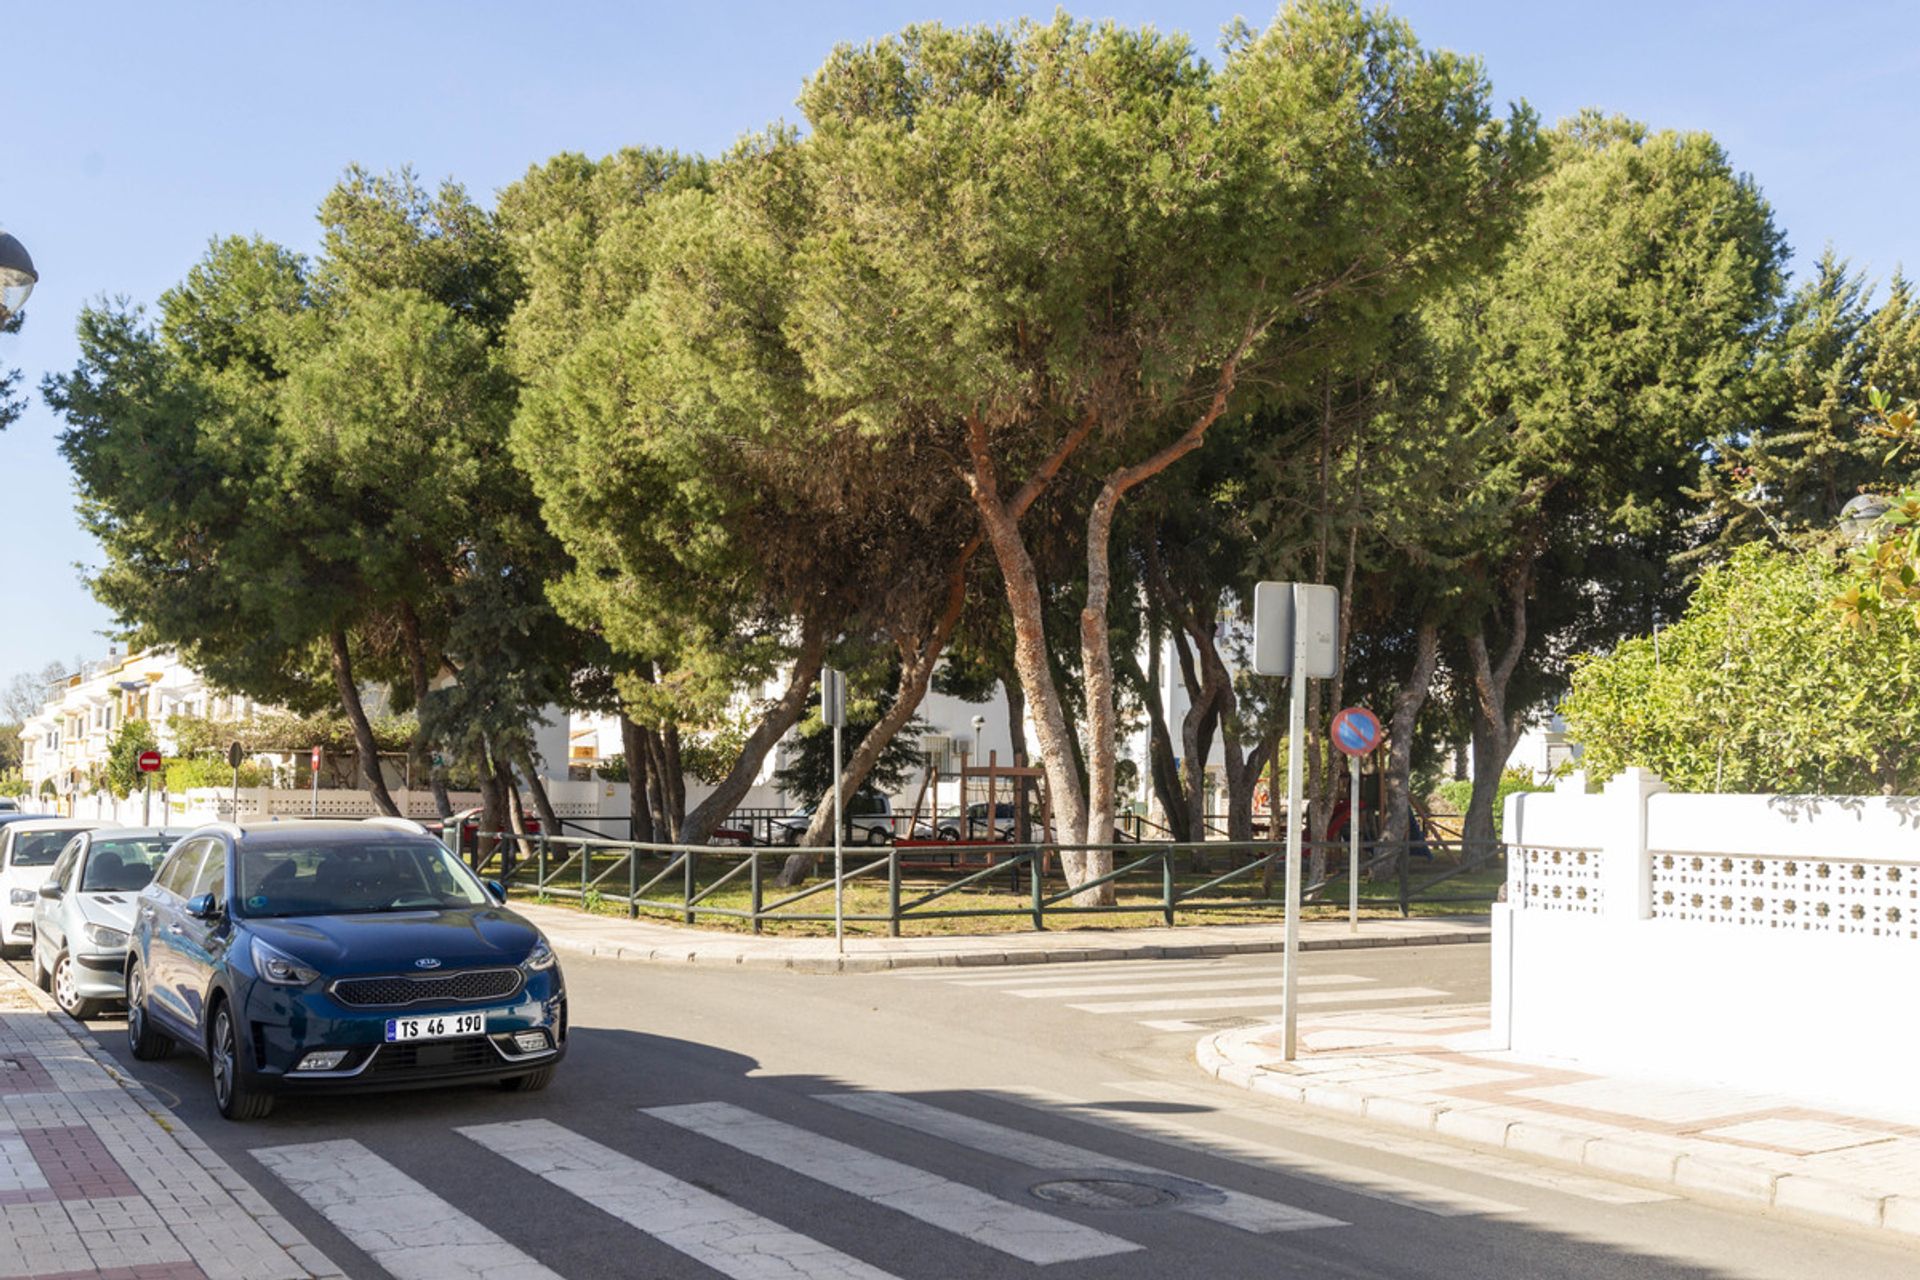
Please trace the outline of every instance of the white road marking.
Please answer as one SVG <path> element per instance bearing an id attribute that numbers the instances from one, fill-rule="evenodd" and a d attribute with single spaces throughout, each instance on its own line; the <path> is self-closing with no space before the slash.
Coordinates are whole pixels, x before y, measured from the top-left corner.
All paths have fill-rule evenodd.
<path id="1" fill-rule="evenodd" d="M 889 1274 L 549 1121 L 533 1120 L 461 1127 L 457 1130 L 477 1143 L 722 1274 L 738 1280 L 894 1280 Z"/>
<path id="2" fill-rule="evenodd" d="M 1276 996 L 1269 994 L 1228 997 L 1192 997 L 1173 999 L 1068 1004 L 1068 1008 L 1086 1012 L 1108 1014 L 1165 1012 L 1207 1009 L 1248 1009 L 1273 1006 Z M 1430 988 L 1412 987 L 1371 989 L 1362 991 L 1326 991 L 1301 994 L 1297 1001 L 1301 1006 L 1360 1002 L 1377 1002 L 1444 997 L 1450 993 Z"/>
<path id="3" fill-rule="evenodd" d="M 1620 1205 L 1662 1202 L 1681 1198 L 1675 1195 L 1535 1165 L 1513 1157 L 1502 1156 L 1397 1132 L 1374 1132 L 1347 1122 L 1305 1113 L 1271 1111 L 1258 1106 L 1216 1107 L 1216 1114 L 1231 1116 L 1237 1122 L 1248 1122 L 1353 1145 L 1485 1177 L 1562 1193 L 1597 1202 Z M 1194 1103 L 1199 1096 L 1181 1086 L 1165 1082 L 1137 1081 L 1113 1084 L 1107 1087 L 1160 1101 Z"/>
<path id="4" fill-rule="evenodd" d="M 1198 1034 L 1210 1029 L 1203 1024 L 1180 1020 L 1141 1020 L 1139 1025 L 1161 1032 L 1189 1034 Z"/>
<path id="5" fill-rule="evenodd" d="M 1286 981 L 1282 975 L 1258 978 L 1230 978 L 1226 980 L 1194 980 L 1128 983 L 1123 985 L 1104 985 L 1028 988 L 1007 991 L 1005 994 L 1023 998 L 1051 998 L 1239 990 L 1280 987 Z M 1338 986 L 1371 983 L 1373 978 L 1345 975 L 1300 975 L 1297 980 L 1299 986 Z"/>
<path id="6" fill-rule="evenodd" d="M 559 1276 L 352 1139 L 253 1149 L 251 1154 L 397 1280 L 442 1280 L 454 1276 L 470 1276 L 478 1280 L 562 1280 Z"/>
<path id="7" fill-rule="evenodd" d="M 1161 1170 L 885 1093 L 861 1092 L 817 1095 L 821 1101 L 1033 1168 L 1084 1174 L 1096 1170 L 1174 1177 Z M 1181 1198 L 1176 1206 L 1183 1211 L 1252 1232 L 1269 1233 L 1348 1225 L 1339 1219 L 1182 1177 L 1180 1181 L 1199 1189 L 1199 1195 Z"/>
<path id="8" fill-rule="evenodd" d="M 1008 986 L 1026 983 L 1054 983 L 1083 980 L 1094 981 L 1110 976 L 1114 980 L 1141 979 L 1156 971 L 1171 978 L 1207 974 L 1226 974 L 1270 972 L 1271 966 L 1224 964 L 1209 960 L 1154 960 L 1052 963 L 1043 965 L 1011 966 L 1020 972 L 1008 973 L 1005 966 L 983 969 L 979 967 L 902 970 L 890 973 L 891 979 L 903 981 L 935 981 L 957 986 Z"/>
<path id="9" fill-rule="evenodd" d="M 730 1104 L 715 1102 L 644 1109 L 646 1114 L 723 1143 L 777 1165 L 1031 1263 L 1045 1264 L 1113 1255 L 1141 1248 L 1135 1243 L 991 1196 L 975 1188 Z"/>
<path id="10" fill-rule="evenodd" d="M 1439 1216 L 1494 1215 L 1519 1212 L 1520 1206 L 1357 1165 L 1288 1150 L 1183 1124 L 1165 1117 L 1043 1090 L 1016 1088 L 995 1092 L 1019 1103 L 1057 1114 L 1064 1108 L 1074 1115 L 1096 1115 L 1124 1126 L 1130 1133 L 1178 1147 L 1248 1163 L 1278 1167 L 1289 1176 Z M 1179 1100 L 1192 1102 L 1191 1095 Z"/>

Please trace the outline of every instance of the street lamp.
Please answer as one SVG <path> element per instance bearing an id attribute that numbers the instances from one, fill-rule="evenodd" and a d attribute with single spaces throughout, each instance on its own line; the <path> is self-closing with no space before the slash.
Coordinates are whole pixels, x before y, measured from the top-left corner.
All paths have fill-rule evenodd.
<path id="1" fill-rule="evenodd" d="M 1889 499 L 1877 495 L 1861 494 L 1848 501 L 1840 512 L 1837 522 L 1839 529 L 1849 542 L 1857 544 L 1865 540 L 1892 505 Z"/>
<path id="2" fill-rule="evenodd" d="M 20 311 L 31 294 L 38 279 L 38 274 L 26 249 L 13 235 L 0 230 L 0 326 L 4 324 Z"/>
<path id="3" fill-rule="evenodd" d="M 977 760 L 982 758 L 981 747 L 981 734 L 987 722 L 985 715 L 976 714 L 970 719 L 974 737 L 973 748 L 973 756 Z"/>

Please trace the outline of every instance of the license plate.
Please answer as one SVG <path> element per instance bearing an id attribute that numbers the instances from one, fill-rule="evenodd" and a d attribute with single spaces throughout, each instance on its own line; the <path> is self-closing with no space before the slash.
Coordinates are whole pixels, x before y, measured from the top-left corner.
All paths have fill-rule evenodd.
<path id="1" fill-rule="evenodd" d="M 484 1013 L 464 1013 L 449 1015 L 436 1015 L 390 1019 L 386 1021 L 385 1040 L 390 1042 L 445 1038 L 485 1034 L 488 1020 Z"/>

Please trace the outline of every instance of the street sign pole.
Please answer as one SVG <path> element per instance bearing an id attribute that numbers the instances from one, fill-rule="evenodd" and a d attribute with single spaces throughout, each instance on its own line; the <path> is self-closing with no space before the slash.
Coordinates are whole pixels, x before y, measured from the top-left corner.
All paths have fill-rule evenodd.
<path id="1" fill-rule="evenodd" d="M 323 758 L 323 748 L 315 745 L 311 753 L 310 781 L 311 793 L 311 817 L 318 818 L 318 789 L 319 775 Z"/>
<path id="2" fill-rule="evenodd" d="M 1349 897 L 1350 933 L 1358 933 L 1358 883 L 1360 872 L 1360 812 L 1361 790 L 1360 770 L 1362 757 L 1349 756 L 1350 796 L 1348 821 L 1350 842 Z"/>
<path id="3" fill-rule="evenodd" d="M 143 814 L 142 827 L 150 826 L 152 790 L 150 773 L 143 778 Z"/>
<path id="4" fill-rule="evenodd" d="M 228 751 L 228 761 L 233 771 L 233 820 L 236 825 L 240 820 L 240 803 L 239 799 L 240 783 L 240 768 L 243 757 L 243 749 L 240 743 L 236 741 L 230 744 Z"/>
<path id="5" fill-rule="evenodd" d="M 1298 934 L 1302 895 L 1301 885 L 1304 826 L 1302 819 L 1307 636 L 1305 601 L 1299 585 L 1295 583 L 1292 621 L 1287 802 L 1288 844 L 1285 887 L 1282 1060 L 1294 1061 L 1297 1049 Z"/>

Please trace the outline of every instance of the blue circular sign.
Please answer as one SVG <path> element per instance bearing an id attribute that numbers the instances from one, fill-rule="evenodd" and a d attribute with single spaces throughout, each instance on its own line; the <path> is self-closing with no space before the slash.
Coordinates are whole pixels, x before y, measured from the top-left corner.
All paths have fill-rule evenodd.
<path id="1" fill-rule="evenodd" d="M 1331 723 L 1330 736 L 1336 749 L 1347 755 L 1357 757 L 1366 755 L 1378 746 L 1382 737 L 1382 728 L 1376 716 L 1365 708 L 1349 707 L 1336 714 Z"/>

